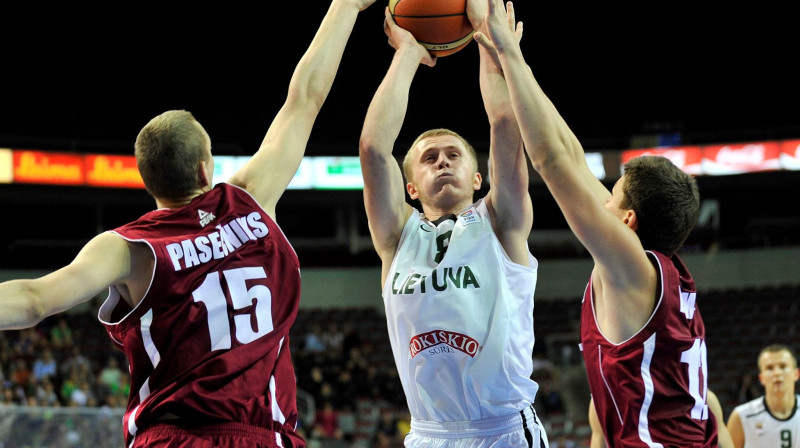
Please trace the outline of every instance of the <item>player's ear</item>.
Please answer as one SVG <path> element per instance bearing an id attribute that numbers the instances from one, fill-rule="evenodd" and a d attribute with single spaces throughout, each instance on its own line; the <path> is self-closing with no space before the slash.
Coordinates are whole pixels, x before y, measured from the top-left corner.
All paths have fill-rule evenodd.
<path id="1" fill-rule="evenodd" d="M 198 165 L 197 169 L 198 171 L 198 179 L 199 187 L 204 188 L 210 186 L 211 184 L 213 172 L 209 173 L 207 169 L 208 161 L 202 160 Z"/>
<path id="2" fill-rule="evenodd" d="M 623 218 L 623 223 L 636 232 L 638 229 L 638 221 L 635 210 L 629 209 L 625 212 L 625 216 Z"/>
<path id="3" fill-rule="evenodd" d="M 407 182 L 406 187 L 407 191 L 411 199 L 415 200 L 419 198 L 419 195 L 415 185 L 411 182 Z"/>
<path id="4" fill-rule="evenodd" d="M 473 190 L 477 191 L 480 190 L 482 183 L 482 176 L 479 171 L 474 174 L 473 181 Z"/>

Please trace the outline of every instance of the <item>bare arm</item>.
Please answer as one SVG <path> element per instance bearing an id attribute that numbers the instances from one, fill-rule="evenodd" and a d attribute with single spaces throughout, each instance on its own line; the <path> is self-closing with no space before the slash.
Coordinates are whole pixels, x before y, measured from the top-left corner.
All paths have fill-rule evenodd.
<path id="1" fill-rule="evenodd" d="M 507 85 L 497 58 L 488 50 L 480 45 L 480 73 L 479 77 L 481 92 L 486 112 L 490 123 L 490 145 L 489 168 L 491 185 L 486 199 L 494 230 L 509 257 L 516 263 L 529 265 L 527 239 L 530 233 L 533 220 L 533 211 L 529 191 L 528 168 L 518 124 L 512 108 Z M 479 30 L 483 29 L 485 14 L 485 0 L 468 0 L 468 11 L 474 27 Z M 522 36 L 522 23 L 516 23 L 512 8 L 509 12 L 508 24 L 518 41 Z"/>
<path id="2" fill-rule="evenodd" d="M 394 255 L 405 222 L 413 210 L 406 202 L 403 175 L 392 152 L 406 113 L 411 83 L 420 64 L 434 65 L 435 61 L 424 47 L 417 43 L 411 34 L 396 25 L 386 8 L 384 28 L 388 36 L 390 44 L 396 50 L 388 71 L 378 88 L 368 108 L 359 143 L 359 152 L 364 182 L 364 198 L 369 227 L 374 246 L 383 263 L 382 284 L 385 280 L 386 272 Z"/>
<path id="3" fill-rule="evenodd" d="M 584 159 L 583 150 L 577 140 L 541 89 L 525 61 L 519 46 L 506 25 L 507 19 L 502 0 L 487 0 L 490 4 L 487 25 L 490 34 L 476 33 L 475 38 L 482 46 L 496 50 L 508 84 L 512 103 L 532 165 L 542 177 L 563 213 L 571 229 L 593 257 L 595 264 L 593 280 L 601 329 L 615 342 L 623 340 L 638 331 L 651 313 L 655 299 L 655 269 L 648 259 L 635 232 L 607 209 L 599 198 L 597 181 L 578 160 Z"/>
<path id="4" fill-rule="evenodd" d="M 707 403 L 717 423 L 718 431 L 718 444 L 719 448 L 734 448 L 734 444 L 732 437 L 725 424 L 724 415 L 721 405 L 718 398 L 714 392 L 708 389 L 707 399 Z"/>
<path id="5" fill-rule="evenodd" d="M 109 285 L 121 282 L 131 274 L 131 257 L 127 242 L 120 237 L 109 233 L 103 233 L 89 241 L 70 264 L 52 273 L 36 279 L 12 280 L 0 284 L 0 330 L 28 328 L 34 326 L 46 317 L 66 310 L 91 299 L 107 289 Z"/>
<path id="6" fill-rule="evenodd" d="M 744 431 L 739 413 L 735 409 L 731 414 L 727 422 L 726 427 L 732 442 L 734 448 L 743 448 L 745 443 L 745 438 Z"/>
<path id="7" fill-rule="evenodd" d="M 604 432 L 601 427 L 596 410 L 592 399 L 590 401 L 588 415 L 591 431 L 590 448 L 606 448 Z"/>
<path id="8" fill-rule="evenodd" d="M 331 88 L 347 43 L 359 11 L 364 9 L 376 0 L 333 0 L 329 9 L 308 49 L 299 62 L 290 81 L 287 98 L 268 130 L 259 149 L 250 161 L 229 181 L 248 190 L 273 218 L 277 203 L 299 167 L 314 123 Z"/>

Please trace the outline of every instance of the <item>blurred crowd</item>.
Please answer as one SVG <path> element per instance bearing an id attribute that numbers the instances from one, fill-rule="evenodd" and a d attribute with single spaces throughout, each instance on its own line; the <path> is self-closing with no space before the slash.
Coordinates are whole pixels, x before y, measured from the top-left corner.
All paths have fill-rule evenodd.
<path id="1" fill-rule="evenodd" d="M 335 312 L 302 311 L 292 332 L 291 346 L 300 394 L 311 398 L 301 406 L 300 431 L 311 447 L 341 447 L 364 446 L 379 448 L 399 448 L 410 427 L 410 421 L 403 391 L 391 354 L 384 318 L 375 312 L 365 312 L 350 319 L 343 319 Z M 113 346 L 92 311 L 52 316 L 31 329 L 0 332 L 0 404 L 26 406 L 109 408 L 124 409 L 130 392 L 127 361 L 122 353 Z M 557 387 L 557 371 L 544 355 L 534 358 L 534 374 L 541 387 L 537 405 L 539 413 L 559 413 L 564 409 Z"/>

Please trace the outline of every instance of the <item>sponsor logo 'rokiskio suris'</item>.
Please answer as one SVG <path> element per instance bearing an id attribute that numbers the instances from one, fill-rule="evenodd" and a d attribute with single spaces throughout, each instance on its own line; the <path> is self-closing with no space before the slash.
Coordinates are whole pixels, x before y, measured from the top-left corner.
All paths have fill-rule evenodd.
<path id="1" fill-rule="evenodd" d="M 460 333 L 444 330 L 434 330 L 434 331 L 423 333 L 412 337 L 409 344 L 410 353 L 412 358 L 422 351 L 443 345 L 447 346 L 460 351 L 473 358 L 480 348 L 479 342 L 469 336 Z"/>

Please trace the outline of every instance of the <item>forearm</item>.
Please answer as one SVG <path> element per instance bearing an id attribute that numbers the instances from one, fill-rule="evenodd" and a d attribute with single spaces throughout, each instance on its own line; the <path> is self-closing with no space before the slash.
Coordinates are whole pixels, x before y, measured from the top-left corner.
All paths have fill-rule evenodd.
<path id="1" fill-rule="evenodd" d="M 369 106 L 364 123 L 361 136 L 362 149 L 371 150 L 377 150 L 391 155 L 395 141 L 399 135 L 407 110 L 411 84 L 420 64 L 420 48 L 412 46 L 404 46 L 395 52 L 390 67 L 375 94 Z"/>
<path id="2" fill-rule="evenodd" d="M 0 313 L 0 330 L 16 330 L 31 327 L 35 325 L 45 317 L 41 308 L 38 304 L 40 303 L 33 281 L 29 280 L 11 280 L 0 284 L 0 307 L 2 310 Z"/>
<path id="3" fill-rule="evenodd" d="M 318 30 L 309 47 L 297 65 L 289 85 L 289 94 L 299 100 L 303 99 L 313 102 L 317 108 L 321 108 L 331 88 L 344 52 L 346 45 L 355 23 L 359 10 L 356 4 L 349 0 L 333 0 Z"/>
<path id="4" fill-rule="evenodd" d="M 479 47 L 480 61 L 479 83 L 484 106 L 490 125 L 490 150 L 492 178 L 497 179 L 495 169 L 506 173 L 510 170 L 514 170 L 525 177 L 521 181 L 527 191 L 527 167 L 522 150 L 522 140 L 517 120 L 512 106 L 507 84 L 501 68 L 497 62 L 485 48 Z"/>
<path id="5" fill-rule="evenodd" d="M 479 66 L 479 83 L 481 95 L 486 113 L 489 120 L 490 125 L 496 125 L 501 126 L 507 123 L 511 126 L 518 127 L 515 115 L 511 105 L 507 84 L 501 68 L 489 52 L 484 48 L 479 46 L 480 61 Z"/>
<path id="6" fill-rule="evenodd" d="M 541 173 L 541 170 L 546 169 L 554 162 L 564 162 L 574 158 L 570 147 L 567 143 L 570 139 L 570 131 L 564 128 L 564 123 L 538 84 L 532 72 L 525 62 L 519 47 L 515 47 L 498 54 L 506 78 L 513 109 L 522 131 L 527 150 L 534 168 Z"/>

